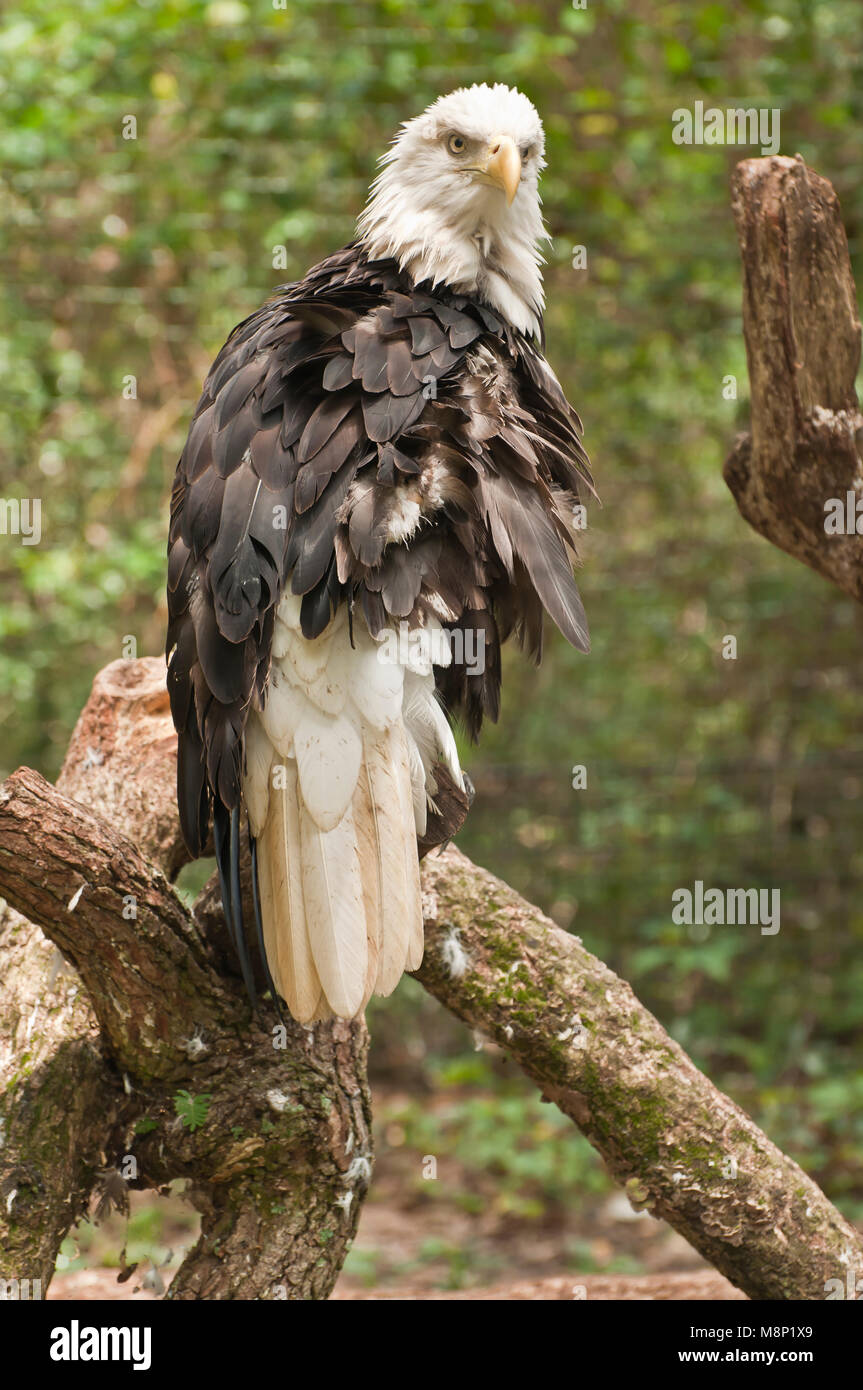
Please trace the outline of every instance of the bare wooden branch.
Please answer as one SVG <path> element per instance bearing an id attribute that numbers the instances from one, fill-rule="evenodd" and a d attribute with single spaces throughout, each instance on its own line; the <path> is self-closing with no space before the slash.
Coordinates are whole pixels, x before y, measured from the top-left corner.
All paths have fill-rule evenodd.
<path id="1" fill-rule="evenodd" d="M 175 802 L 176 772 L 176 735 L 170 719 L 164 659 L 145 658 L 112 662 L 96 675 L 89 699 L 75 727 L 57 785 L 64 794 L 82 803 L 137 846 L 148 860 L 172 879 L 189 857 L 180 835 Z"/>
<path id="2" fill-rule="evenodd" d="M 78 803 L 62 795 L 37 773 L 25 768 L 12 775 L 0 791 L 0 869 L 6 900 L 43 930 L 75 965 L 91 1000 L 104 1040 L 116 1065 L 142 1081 L 179 1079 L 189 1068 L 180 1040 L 188 1036 L 190 1013 L 207 1014 L 215 1044 L 223 1048 L 243 1025 L 247 1011 L 237 990 L 225 988 L 208 964 L 206 947 L 194 922 L 162 874 L 145 860 L 133 845 Z"/>
<path id="3" fill-rule="evenodd" d="M 731 187 L 744 273 L 743 321 L 751 388 L 751 432 L 739 437 L 724 469 L 725 478 L 744 517 L 759 533 L 833 582 L 851 596 L 863 601 L 863 534 L 825 530 L 825 504 L 863 501 L 863 421 L 854 385 L 860 361 L 861 333 L 854 282 L 838 200 L 829 182 L 807 167 L 800 157 L 748 159 L 737 166 Z"/>
<path id="4" fill-rule="evenodd" d="M 117 1127 L 125 1102 L 120 1076 L 106 1057 L 98 1024 L 78 974 L 37 926 L 7 904 L 0 906 L 0 945 L 4 966 L 0 976 L 0 1123 L 5 1138 L 0 1153 L 0 1246 L 5 1256 L 0 1271 L 40 1279 L 46 1289 L 60 1244 L 71 1223 L 86 1209 L 97 1172 L 106 1165 L 105 1138 Z M 91 807 L 136 844 L 150 862 L 172 875 L 185 859 L 172 800 L 176 740 L 168 718 L 163 661 L 114 662 L 99 673 L 73 735 L 57 788 Z"/>
<path id="5" fill-rule="evenodd" d="M 167 708 L 162 661 L 118 662 L 102 671 L 76 730 L 61 782 L 114 819 L 111 824 L 25 769 L 11 777 L 0 793 L 0 888 L 6 894 L 4 956 L 15 964 L 0 1011 L 12 1039 L 0 1108 L 9 1140 L 0 1151 L 0 1276 L 50 1280 L 60 1241 L 106 1172 L 132 1159 L 139 1173 L 132 1186 L 157 1187 L 176 1177 L 188 1177 L 202 1217 L 202 1236 L 171 1285 L 170 1298 L 319 1298 L 328 1296 L 355 1231 L 372 1163 L 370 1103 L 366 1078 L 367 1033 L 363 1025 L 321 1024 L 311 1033 L 290 1022 L 282 1034 L 251 1018 L 242 985 L 226 967 L 219 930 L 202 930 L 155 864 L 174 870 L 183 860 L 174 801 L 175 740 Z M 79 1002 L 56 1017 L 51 1006 L 56 988 Z M 45 936 L 61 947 L 67 961 L 54 984 L 59 957 Z M 197 1125 L 183 1093 L 199 1101 Z M 203 913 L 205 928 L 214 928 L 214 914 Z"/>
<path id="6" fill-rule="evenodd" d="M 39 934 L 38 949 L 31 938 L 38 930 L 8 907 L 0 907 L 3 979 L 0 991 L 0 1037 L 2 1041 L 2 1085 L 0 1107 L 0 1277 L 38 1280 L 47 1291 L 62 1239 L 87 1206 L 96 1172 L 107 1164 L 105 1147 L 125 1104 L 121 1080 L 105 1060 L 86 997 L 72 973 L 58 969 L 58 954 L 48 939 Z M 36 996 L 32 986 L 47 981 L 44 991 Z"/>
<path id="7" fill-rule="evenodd" d="M 108 1161 L 104 1148 L 119 1122 L 125 1101 L 120 1075 L 106 1058 L 96 1018 L 78 975 L 40 928 L 6 904 L 0 904 L 0 949 L 4 966 L 0 979 L 0 1124 L 4 1139 L 0 1153 L 0 1274 L 40 1280 L 43 1290 L 48 1287 L 60 1244 L 71 1224 L 86 1210 L 97 1173 Z M 116 663 L 100 672 L 72 740 L 57 787 L 108 812 L 115 806 L 124 830 L 156 863 L 167 869 L 179 857 L 175 816 L 164 857 L 162 822 L 167 819 L 167 794 L 159 788 L 156 803 L 165 809 L 153 813 L 147 793 L 148 782 L 171 777 L 172 731 L 164 724 L 167 705 L 162 662 Z M 158 774 L 148 758 L 148 711 L 156 713 L 157 740 L 164 740 Z M 125 727 L 119 740 L 112 731 L 112 712 Z"/>
<path id="8" fill-rule="evenodd" d="M 502 1047 L 586 1135 L 634 1205 L 666 1220 L 725 1275 L 754 1299 L 825 1298 L 825 1280 L 842 1276 L 848 1257 L 858 1267 L 863 1259 L 863 1241 L 806 1174 L 774 1145 L 741 1109 L 714 1087 L 636 998 L 631 987 L 513 890 L 452 848 L 424 863 L 426 954 L 417 978 L 449 1009 Z"/>

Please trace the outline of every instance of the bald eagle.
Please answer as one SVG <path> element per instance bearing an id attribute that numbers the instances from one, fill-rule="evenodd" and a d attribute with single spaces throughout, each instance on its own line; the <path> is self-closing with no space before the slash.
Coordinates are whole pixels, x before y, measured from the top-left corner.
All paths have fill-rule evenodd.
<path id="1" fill-rule="evenodd" d="M 511 634 L 539 661 L 545 611 L 573 646 L 588 651 L 587 625 L 571 566 L 583 487 L 592 488 L 580 422 L 543 356 L 539 174 L 544 165 L 544 131 L 533 104 L 514 88 L 480 85 L 452 92 L 403 125 L 381 165 L 353 241 L 286 286 L 232 332 L 207 377 L 177 470 L 172 494 L 168 582 L 168 683 L 178 739 L 178 802 L 183 835 L 192 857 L 207 851 L 211 818 L 225 916 L 247 987 L 255 1000 L 254 956 L 258 953 L 267 986 L 300 1023 L 361 1015 L 372 993 L 387 995 L 424 954 L 419 859 L 459 830 L 473 791 L 461 767 L 449 719 L 460 715 L 472 737 L 499 712 L 501 643 Z M 247 940 L 240 882 L 241 814 L 248 822 L 255 935 Z"/>

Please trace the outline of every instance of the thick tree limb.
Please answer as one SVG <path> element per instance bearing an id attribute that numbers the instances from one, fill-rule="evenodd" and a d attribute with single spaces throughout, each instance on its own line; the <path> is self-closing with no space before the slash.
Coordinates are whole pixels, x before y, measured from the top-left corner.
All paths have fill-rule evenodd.
<path id="1" fill-rule="evenodd" d="M 321 1025 L 312 1034 L 292 1024 L 276 1040 L 250 1017 L 241 985 L 224 967 L 220 931 L 205 936 L 156 865 L 175 870 L 184 860 L 174 809 L 175 747 L 161 661 L 117 662 L 101 673 L 74 735 L 60 782 L 113 819 L 111 825 L 25 769 L 12 777 L 0 793 L 0 882 L 12 908 L 6 908 L 4 958 L 19 963 L 1 1006 L 12 1035 L 1 1105 L 8 1127 L 0 1174 L 0 1277 L 50 1279 L 60 1240 L 86 1205 L 93 1184 L 121 1165 L 137 1164 L 136 1186 L 159 1186 L 176 1177 L 189 1177 L 203 1220 L 202 1237 L 171 1284 L 171 1298 L 326 1298 L 353 1237 L 371 1166 L 370 1110 L 365 1068 L 368 1036 L 363 1025 Z M 57 954 L 31 922 L 38 922 L 71 963 L 61 974 L 67 993 L 83 1002 L 82 982 L 96 1009 L 55 1017 L 46 994 L 48 961 Z M 189 1130 L 176 1111 L 181 1092 L 209 1097 L 204 1124 Z M 31 1071 L 24 1020 L 40 1050 L 38 1066 Z"/>
<path id="2" fill-rule="evenodd" d="M 3 1069 L 5 1086 L 0 1105 L 0 1278 L 39 1280 L 44 1294 L 52 1276 L 59 1248 L 70 1227 L 86 1209 L 96 1172 L 108 1163 L 104 1148 L 124 1103 L 121 1080 L 105 1063 L 98 1034 L 93 1033 L 85 996 L 67 974 L 30 1006 L 33 972 L 17 939 L 35 929 L 10 909 L 3 909 L 3 967 L 5 972 L 3 1010 Z M 49 940 L 42 938 L 42 954 L 49 962 L 56 953 Z M 14 1002 L 26 1002 L 25 1008 L 13 1011 Z"/>
<path id="3" fill-rule="evenodd" d="M 826 1279 L 840 1277 L 849 1257 L 859 1266 L 863 1241 L 799 1167 L 770 1142 L 747 1115 L 711 1084 L 636 998 L 630 986 L 509 887 L 452 849 L 427 861 L 424 872 L 427 950 L 418 978 L 450 1010 L 498 1043 L 585 1134 L 635 1205 L 665 1219 L 729 1279 L 754 1298 L 824 1298 Z"/>
<path id="4" fill-rule="evenodd" d="M 0 902 L 0 1277 L 40 1279 L 43 1291 L 48 1288 L 59 1246 L 70 1226 L 86 1209 L 97 1172 L 109 1163 L 103 1145 L 118 1122 L 125 1100 L 119 1075 L 105 1057 L 98 1026 L 82 982 L 39 927 Z M 103 718 L 111 676 L 121 662 L 97 676 L 91 703 L 102 705 L 103 720 L 94 719 L 90 736 L 87 710 L 81 715 L 58 786 L 74 791 L 76 775 L 94 777 L 98 789 L 99 768 L 108 761 L 96 733 L 99 722 L 110 723 Z M 136 828 L 158 864 L 159 846 L 148 842 L 144 816 Z M 145 722 L 136 708 L 136 722 L 146 743 Z M 159 728 L 163 737 L 166 694 Z M 123 779 L 115 777 L 113 790 L 119 790 Z"/>
<path id="5" fill-rule="evenodd" d="M 863 535 L 825 533 L 825 504 L 831 499 L 863 501 L 863 423 L 854 384 L 860 361 L 861 335 L 855 288 L 838 200 L 829 182 L 807 167 L 801 158 L 776 157 L 743 161 L 737 166 L 731 188 L 744 272 L 743 320 L 751 389 L 751 433 L 739 436 L 723 472 L 743 516 L 766 538 L 837 584 L 844 592 L 863 601 Z"/>
<path id="6" fill-rule="evenodd" d="M 196 924 L 159 870 L 153 869 L 134 848 L 78 803 L 64 797 L 32 771 L 23 770 L 7 780 L 0 795 L 0 872 L 8 901 L 44 930 L 76 965 L 91 999 L 111 1061 L 132 1081 L 135 1103 L 127 1106 L 126 1150 L 153 1187 L 180 1175 L 193 1178 L 204 1217 L 204 1236 L 172 1286 L 171 1297 L 278 1297 L 280 1285 L 302 1298 L 328 1293 L 355 1229 L 359 1203 L 371 1170 L 367 1095 L 357 1078 L 364 1076 L 366 1030 L 339 1023 L 316 1029 L 313 1052 L 305 1029 L 289 1026 L 293 1049 L 274 1049 L 272 1036 L 253 1023 L 239 989 L 214 971 Z M 201 1126 L 184 1129 L 173 1103 L 181 1088 L 210 1098 Z M 137 1138 L 134 1121 L 146 1116 L 148 1129 Z M 132 900 L 137 916 L 124 916 Z"/>
<path id="7" fill-rule="evenodd" d="M 247 1012 L 235 990 L 226 990 L 208 965 L 206 948 L 194 922 L 162 874 L 143 859 L 134 846 L 75 801 L 66 798 L 34 772 L 23 768 L 8 779 L 0 793 L 0 833 L 4 891 L 9 903 L 41 927 L 77 968 L 92 1003 L 103 1038 L 116 1065 L 142 1082 L 180 1080 L 188 1071 L 187 1047 L 190 1017 L 207 1013 L 212 1047 L 225 1051 L 246 1021 Z"/>

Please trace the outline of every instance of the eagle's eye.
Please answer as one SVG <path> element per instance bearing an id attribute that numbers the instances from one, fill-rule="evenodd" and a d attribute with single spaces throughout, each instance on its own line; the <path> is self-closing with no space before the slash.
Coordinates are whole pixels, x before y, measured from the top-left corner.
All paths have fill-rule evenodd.
<path id="1" fill-rule="evenodd" d="M 451 134 L 448 139 L 447 146 L 450 152 L 457 155 L 463 153 L 467 147 L 466 139 L 461 134 Z"/>
<path id="2" fill-rule="evenodd" d="M 520 152 L 522 160 L 524 161 L 531 157 L 533 153 L 533 146 L 529 144 L 522 146 Z"/>

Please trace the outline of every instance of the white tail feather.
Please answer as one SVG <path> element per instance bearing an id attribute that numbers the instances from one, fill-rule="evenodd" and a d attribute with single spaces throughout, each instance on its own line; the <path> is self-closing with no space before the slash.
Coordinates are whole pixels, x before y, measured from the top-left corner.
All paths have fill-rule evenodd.
<path id="1" fill-rule="evenodd" d="M 391 739 L 396 755 L 395 760 L 399 769 L 398 784 L 401 824 L 409 828 L 408 833 L 401 836 L 401 844 L 405 875 L 408 939 L 406 956 L 403 968 L 407 970 L 417 969 L 422 962 L 424 947 L 424 939 L 419 861 L 413 828 L 414 813 L 411 770 L 407 735 L 403 724 L 400 722 L 393 727 Z"/>
<path id="2" fill-rule="evenodd" d="M 269 802 L 270 772 L 274 754 L 274 747 L 267 735 L 256 712 L 251 711 L 248 719 L 244 743 L 245 765 L 244 781 L 246 806 L 252 833 L 256 838 L 261 834 L 266 823 Z"/>
<path id="3" fill-rule="evenodd" d="M 433 679 L 418 677 L 408 671 L 404 680 L 403 716 L 406 727 L 416 743 L 427 774 L 438 760 L 444 762 L 460 787 L 461 783 L 461 773 L 456 743 L 445 714 L 437 698 Z"/>
<path id="4" fill-rule="evenodd" d="M 368 732 L 364 741 L 364 756 L 370 791 L 373 828 L 380 888 L 380 957 L 375 992 L 384 995 L 390 994 L 403 974 L 408 952 L 412 913 L 417 904 L 410 902 L 404 842 L 406 833 L 399 788 L 400 780 L 409 776 L 405 749 L 400 750 L 392 729 L 383 734 Z M 412 816 L 407 825 L 407 833 L 414 839 Z"/>
<path id="5" fill-rule="evenodd" d="M 334 830 L 341 822 L 353 797 L 362 757 L 362 741 L 360 731 L 345 717 L 330 717 L 310 707 L 295 730 L 294 741 L 303 803 L 320 829 L 324 831 Z"/>
<path id="6" fill-rule="evenodd" d="M 277 988 L 294 1017 L 300 1022 L 309 1022 L 319 1008 L 322 994 L 321 982 L 314 961 L 308 937 L 301 866 L 298 783 L 295 764 L 288 760 L 278 787 L 271 788 L 266 826 L 258 841 L 259 888 L 265 947 L 270 970 Z"/>
<path id="7" fill-rule="evenodd" d="M 368 960 L 365 915 L 357 842 L 352 813 L 349 809 L 335 829 L 322 831 L 301 801 L 300 812 L 302 871 L 305 916 L 312 954 L 326 999 L 333 1013 L 344 1018 L 354 1017 L 361 1008 Z"/>
<path id="8" fill-rule="evenodd" d="M 364 763 L 360 770 L 353 802 L 353 811 L 362 880 L 368 951 L 368 961 L 362 1005 L 364 1010 L 375 989 L 379 968 L 382 934 L 381 898 L 384 888 L 381 879 L 374 812 L 367 771 Z"/>

